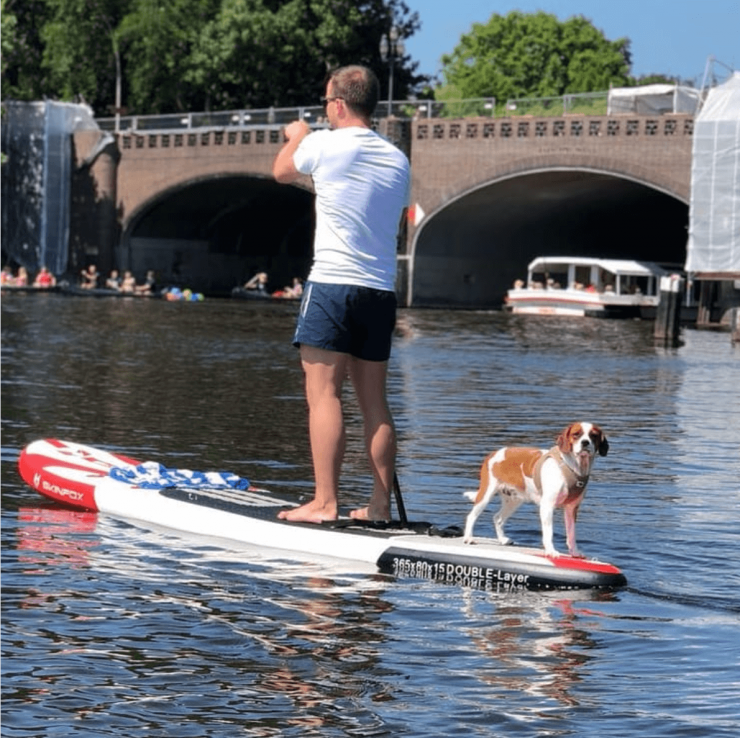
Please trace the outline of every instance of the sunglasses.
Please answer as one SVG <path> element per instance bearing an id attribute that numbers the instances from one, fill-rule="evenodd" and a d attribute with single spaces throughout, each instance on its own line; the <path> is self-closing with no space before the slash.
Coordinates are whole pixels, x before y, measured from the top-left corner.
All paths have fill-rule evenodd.
<path id="1" fill-rule="evenodd" d="M 323 105 L 325 109 L 331 101 L 340 100 L 338 99 L 343 99 L 342 97 L 338 96 L 333 96 L 331 97 L 323 97 L 322 96 L 321 101 Z"/>

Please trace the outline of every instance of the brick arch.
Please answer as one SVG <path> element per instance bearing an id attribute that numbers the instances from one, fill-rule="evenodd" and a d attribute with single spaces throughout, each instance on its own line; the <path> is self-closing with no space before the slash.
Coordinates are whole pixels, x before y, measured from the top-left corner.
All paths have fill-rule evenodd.
<path id="1" fill-rule="evenodd" d="M 142 209 L 159 199 L 162 193 L 175 191 L 191 183 L 208 179 L 234 175 L 270 179 L 272 163 L 281 145 L 277 130 L 249 130 L 241 131 L 207 130 L 186 132 L 159 132 L 148 134 L 118 134 L 118 147 L 121 154 L 118 166 L 118 178 L 117 204 L 122 231 L 127 233 L 134 218 L 140 216 Z"/>
<path id="2" fill-rule="evenodd" d="M 672 196 L 684 203 L 689 202 L 693 117 L 686 115 L 664 116 L 570 116 L 555 118 L 429 120 L 415 121 L 412 126 L 410 145 L 413 177 L 412 201 L 428 213 L 435 213 L 464 193 L 506 177 L 547 169 L 575 168 L 603 172 L 635 181 Z M 409 244 L 413 243 L 416 227 L 409 230 Z"/>
<path id="3" fill-rule="evenodd" d="M 594 209 L 614 210 L 622 202 L 641 201 L 635 209 L 644 211 L 656 198 L 675 215 L 678 210 L 688 212 L 688 204 L 649 174 L 646 168 L 635 167 L 631 171 L 607 161 L 597 167 L 592 159 L 587 165 L 577 166 L 577 157 L 569 157 L 567 167 L 560 164 L 555 156 L 546 161 L 522 162 L 508 168 L 499 167 L 496 177 L 480 181 L 469 172 L 458 179 L 460 191 L 439 204 L 437 208 L 426 214 L 423 220 L 414 230 L 400 271 L 406 305 L 439 305 L 455 302 L 444 290 L 430 285 L 430 279 L 438 285 L 460 280 L 461 272 L 468 272 L 459 286 L 461 292 L 475 293 L 475 281 L 486 285 L 484 292 L 493 296 L 489 304 L 499 303 L 508 283 L 521 274 L 514 271 L 521 268 L 522 254 L 528 254 L 523 265 L 536 256 L 549 253 L 547 243 L 541 251 L 528 253 L 528 236 L 513 248 L 510 242 L 504 251 L 498 250 L 505 241 L 499 234 L 509 230 L 513 219 L 519 217 L 520 224 L 532 218 L 540 230 L 556 210 L 542 212 L 535 198 L 531 212 L 525 209 L 509 220 L 509 214 L 501 211 L 485 192 L 499 185 L 506 187 L 506 201 L 518 190 L 523 203 L 529 198 L 524 192 L 537 193 L 540 184 L 543 192 L 558 192 L 551 187 L 553 178 L 560 176 L 582 190 L 575 198 L 584 207 L 583 197 L 590 201 Z M 570 211 L 572 222 L 579 222 L 567 194 L 571 190 L 564 190 L 560 204 L 566 216 Z M 485 256 L 487 247 L 481 245 L 481 233 L 490 233 L 490 258 L 499 261 L 493 272 Z M 457 304 L 469 306 L 486 304 L 487 295 L 479 292 L 470 304 L 461 299 Z M 592 174 L 594 181 L 593 198 L 582 191 Z M 581 253 L 584 247 L 581 239 L 570 242 L 577 245 L 575 253 Z M 455 238 L 456 232 L 464 232 L 471 236 L 470 240 Z M 634 253 L 628 253 L 626 244 L 624 257 L 640 257 L 640 248 Z M 450 224 L 456 217 L 460 225 L 452 229 Z M 602 245 L 597 235 L 593 242 L 596 248 Z M 648 256 L 644 258 L 666 261 L 670 259 Z M 643 242 L 638 238 L 632 244 L 632 248 Z M 436 277 L 428 275 L 430 268 L 437 273 Z M 676 244 L 674 227 L 672 244 Z M 436 260 L 437 266 L 428 266 Z M 444 254 L 440 244 L 445 244 Z"/>
<path id="4" fill-rule="evenodd" d="M 122 211 L 121 226 L 121 237 L 124 242 L 136 228 L 137 223 L 159 204 L 194 186 L 207 182 L 217 183 L 221 179 L 236 177 L 256 180 L 267 179 L 266 175 L 244 171 L 239 172 L 217 172 L 185 177 L 168 182 L 161 182 L 162 188 L 150 193 L 138 193 L 137 198 L 129 201 L 129 212 Z M 145 194 L 149 194 L 148 199 Z"/>
<path id="5" fill-rule="evenodd" d="M 276 183 L 272 175 L 272 163 L 282 144 L 279 129 L 205 130 L 117 135 L 120 157 L 117 175 L 117 214 L 121 236 L 111 259 L 121 268 L 130 269 L 139 275 L 152 268 L 166 283 L 184 284 L 200 291 L 226 294 L 258 267 L 263 270 L 266 264 L 278 282 L 303 273 L 306 257 L 295 247 L 305 228 L 305 192 L 312 190 L 309 178 L 300 179 L 294 188 L 284 188 Z M 243 250 L 242 241 L 229 216 L 229 203 L 234 201 L 236 210 L 264 197 L 277 208 L 282 202 L 288 211 L 299 215 L 290 228 L 281 220 L 271 234 L 275 234 L 275 243 L 259 237 L 256 248 Z M 213 241 L 196 224 L 225 223 L 226 241 L 219 236 Z M 273 216 L 272 206 L 259 210 L 255 233 L 262 235 Z M 237 236 L 233 251 L 223 247 L 232 231 Z M 169 222 L 174 225 L 168 235 L 161 225 Z M 304 205 L 298 206 L 298 190 L 302 193 Z M 178 220 L 178 209 L 186 218 Z"/>
<path id="6" fill-rule="evenodd" d="M 606 175 L 634 182 L 673 197 L 688 205 L 689 201 L 689 183 L 677 179 L 673 173 L 669 174 L 640 162 L 627 162 L 608 157 L 587 157 L 570 154 L 566 156 L 554 154 L 535 157 L 523 157 L 511 166 L 497 168 L 494 177 L 481 180 L 479 175 L 456 180 L 456 186 L 459 190 L 453 200 L 467 196 L 471 191 L 494 184 L 505 179 L 550 171 L 569 170 L 587 172 Z"/>
<path id="7" fill-rule="evenodd" d="M 411 202 L 428 215 L 422 221 L 408 226 L 406 241 L 399 253 L 402 282 L 404 269 L 412 270 L 418 242 L 427 227 L 482 188 L 527 175 L 549 172 L 583 171 L 636 183 L 684 204 L 689 202 L 693 116 L 679 114 L 655 116 L 593 116 L 569 115 L 556 118 L 488 118 L 395 120 L 392 127 L 386 119 L 379 128 L 407 152 L 413 165 Z M 278 125 L 248 128 L 192 129 L 165 131 L 125 131 L 115 135 L 120 158 L 109 183 L 94 167 L 89 170 L 98 194 L 114 196 L 118 233 L 130 234 L 138 219 L 161 198 L 193 183 L 221 177 L 243 176 L 270 181 L 272 163 L 284 140 Z M 102 242 L 95 233 L 78 239 L 93 248 Z M 308 178 L 296 186 L 313 191 Z"/>

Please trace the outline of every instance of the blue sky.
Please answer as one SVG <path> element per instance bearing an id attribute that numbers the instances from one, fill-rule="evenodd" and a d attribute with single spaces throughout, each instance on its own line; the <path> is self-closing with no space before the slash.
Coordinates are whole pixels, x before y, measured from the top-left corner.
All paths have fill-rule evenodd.
<path id="1" fill-rule="evenodd" d="M 469 32 L 473 23 L 486 23 L 494 12 L 504 16 L 511 11 L 534 12 L 542 10 L 564 20 L 574 15 L 583 15 L 611 41 L 626 36 L 631 40 L 632 74 L 636 76 L 655 73 L 679 77 L 683 80 L 692 80 L 697 87 L 701 86 L 708 57 L 713 55 L 719 62 L 740 71 L 740 0 L 519 0 L 513 3 L 502 0 L 405 0 L 411 10 L 419 13 L 422 27 L 406 44 L 406 53 L 420 63 L 418 72 L 435 76 L 441 69 L 440 56 L 453 51 L 462 35 Z M 713 67 L 723 80 L 728 72 L 722 65 L 714 63 Z"/>

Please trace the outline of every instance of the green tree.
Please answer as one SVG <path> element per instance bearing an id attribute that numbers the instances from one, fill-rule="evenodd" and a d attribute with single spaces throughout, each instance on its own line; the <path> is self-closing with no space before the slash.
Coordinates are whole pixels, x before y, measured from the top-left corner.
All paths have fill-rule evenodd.
<path id="1" fill-rule="evenodd" d="M 494 97 L 500 102 L 513 98 L 558 96 L 563 94 L 607 90 L 611 84 L 626 85 L 630 66 L 629 39 L 623 38 L 611 42 L 583 16 L 575 16 L 565 21 L 559 21 L 556 16 L 541 11 L 531 14 L 514 11 L 505 16 L 494 13 L 486 24 L 474 24 L 469 34 L 463 35 L 453 53 L 442 57 L 444 83 L 436 96 L 440 99 Z"/>
<path id="2" fill-rule="evenodd" d="M 634 78 L 630 78 L 629 86 L 637 86 L 659 84 L 668 84 L 670 85 L 681 84 L 681 80 L 675 77 L 668 76 L 661 74 L 649 74 Z"/>
<path id="3" fill-rule="evenodd" d="M 0 41 L 1 43 L 2 65 L 2 73 L 4 74 L 6 69 L 8 54 L 12 54 L 14 48 L 17 23 L 15 15 L 6 8 L 7 3 L 6 0 L 2 0 L 1 6 L 2 12 L 0 17 L 2 34 Z"/>
<path id="4" fill-rule="evenodd" d="M 43 44 L 41 37 L 41 31 L 49 16 L 49 10 L 46 0 L 3 0 L 2 9 L 2 98 L 28 101 L 41 99 L 48 89 L 48 73 L 42 66 Z"/>
<path id="5" fill-rule="evenodd" d="M 192 54 L 202 29 L 214 19 L 220 7 L 220 0 L 172 0 L 157 2 L 150 0 L 132 0 L 132 7 L 123 19 L 117 31 L 125 61 L 126 107 L 138 113 L 155 114 L 203 109 L 204 96 L 186 80 L 186 74 L 192 63 Z"/>
<path id="6" fill-rule="evenodd" d="M 48 87 L 45 94 L 67 100 L 82 99 L 92 106 L 97 115 L 112 111 L 114 103 L 117 71 L 115 54 L 116 42 L 116 29 L 131 0 L 46 0 L 52 15 L 42 28 L 41 35 L 44 46 L 42 66 L 48 71 Z"/>
<path id="7" fill-rule="evenodd" d="M 385 91 L 389 67 L 380 57 L 380 40 L 394 24 L 403 40 L 419 29 L 418 14 L 411 13 L 403 0 L 4 0 L 3 55 L 3 96 L 21 99 L 85 99 L 99 116 L 113 114 L 117 79 L 122 83 L 122 103 L 130 114 L 159 114 L 183 111 L 311 104 L 323 93 L 324 74 L 331 67 L 352 62 L 365 63 L 377 71 Z M 394 96 L 398 98 L 427 78 L 416 75 L 416 65 L 406 56 L 394 62 Z"/>
<path id="8" fill-rule="evenodd" d="M 364 63 L 377 71 L 381 79 L 386 79 L 386 64 L 380 58 L 380 39 L 393 23 L 398 27 L 402 38 L 406 38 L 419 28 L 418 15 L 410 13 L 403 0 L 223 0 L 219 13 L 203 29 L 192 55 L 185 79 L 205 93 L 209 107 L 222 109 L 248 107 L 286 106 L 312 103 L 322 94 L 325 75 L 330 68 L 351 62 Z M 397 89 L 402 92 L 425 78 L 414 76 L 415 65 L 407 58 L 399 60 L 396 79 Z"/>

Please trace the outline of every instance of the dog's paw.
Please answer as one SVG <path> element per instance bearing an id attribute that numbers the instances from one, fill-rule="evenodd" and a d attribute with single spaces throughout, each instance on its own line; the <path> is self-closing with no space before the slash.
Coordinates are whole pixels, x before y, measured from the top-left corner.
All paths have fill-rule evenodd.
<path id="1" fill-rule="evenodd" d="M 463 543 L 466 544 L 474 544 L 474 538 L 472 535 L 468 536 L 466 534 L 463 539 Z"/>
<path id="2" fill-rule="evenodd" d="M 558 557 L 561 555 L 560 552 L 553 548 L 546 548 L 545 551 L 545 555 L 549 557 Z"/>
<path id="3" fill-rule="evenodd" d="M 508 537 L 504 536 L 502 537 L 498 537 L 497 539 L 499 544 L 504 546 L 509 545 L 513 545 L 513 540 Z"/>
<path id="4" fill-rule="evenodd" d="M 582 553 L 578 550 L 572 550 L 574 551 L 569 551 L 569 555 L 573 558 L 584 559 L 586 558 L 586 555 Z"/>

